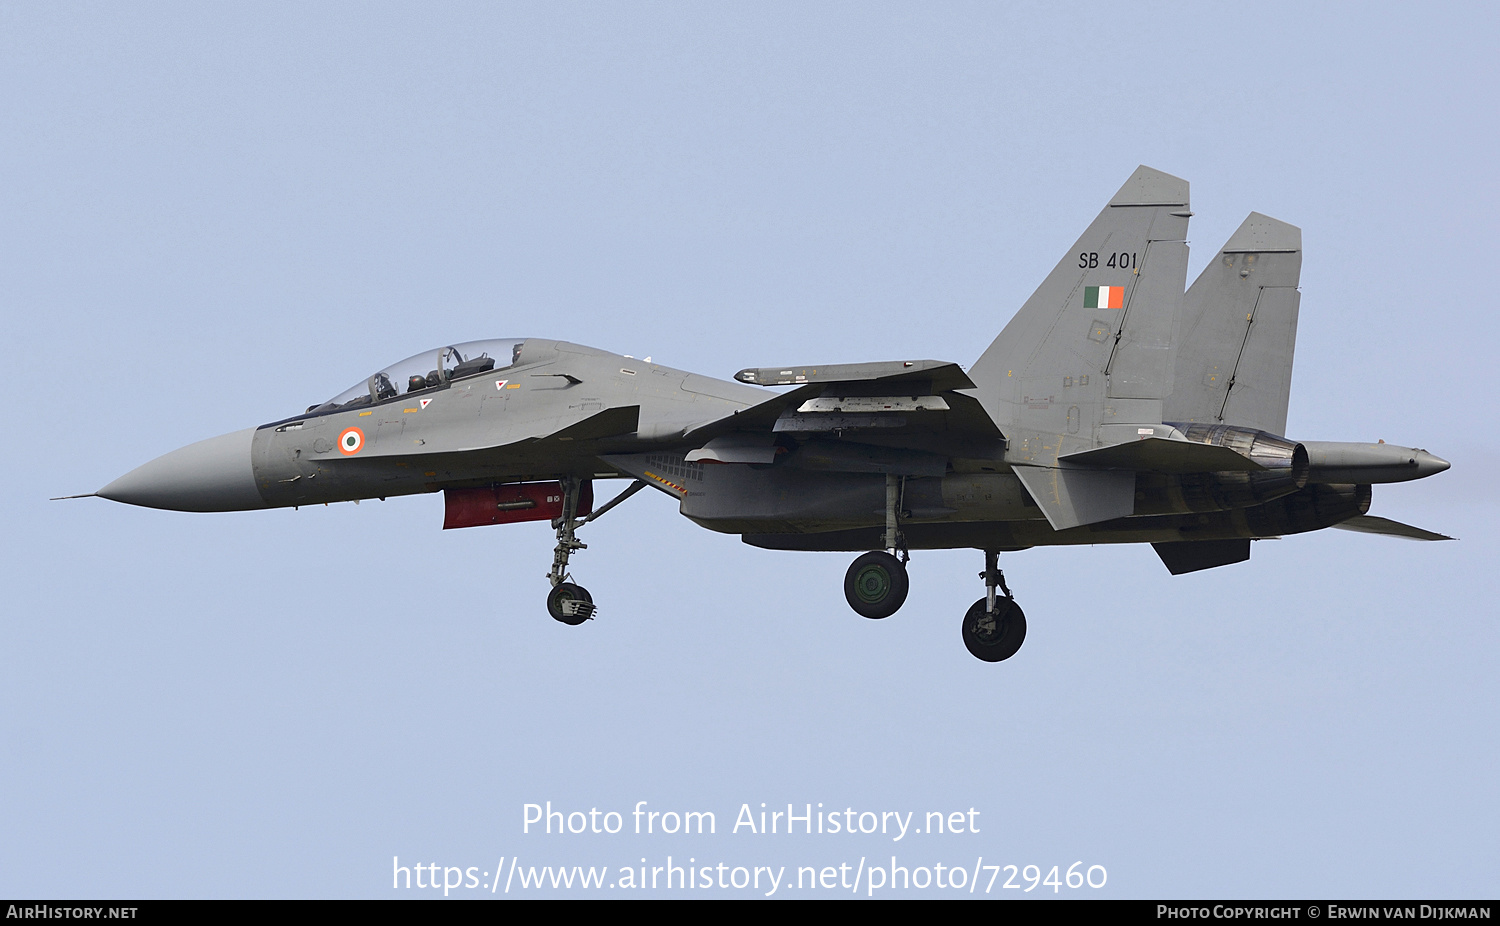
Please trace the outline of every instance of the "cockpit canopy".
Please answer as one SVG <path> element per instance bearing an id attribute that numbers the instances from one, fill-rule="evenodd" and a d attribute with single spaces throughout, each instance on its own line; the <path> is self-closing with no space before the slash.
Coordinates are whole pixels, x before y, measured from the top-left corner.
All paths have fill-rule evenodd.
<path id="1" fill-rule="evenodd" d="M 441 388 L 453 381 L 509 367 L 518 362 L 525 339 L 492 339 L 467 342 L 426 351 L 383 369 L 324 403 L 309 407 L 308 412 L 327 412 L 359 406 L 372 405 L 405 395 Z"/>

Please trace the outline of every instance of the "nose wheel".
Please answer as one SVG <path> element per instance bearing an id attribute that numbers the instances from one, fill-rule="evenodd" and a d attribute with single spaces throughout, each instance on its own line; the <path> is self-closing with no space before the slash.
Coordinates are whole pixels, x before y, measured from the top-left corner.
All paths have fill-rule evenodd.
<path id="1" fill-rule="evenodd" d="M 987 569 L 979 575 L 985 580 L 987 593 L 968 610 L 963 619 L 962 634 L 966 648 L 976 657 L 986 662 L 998 662 L 1009 658 L 1016 653 L 1024 642 L 1027 627 L 1024 613 L 1013 597 L 998 566 L 998 551 L 985 551 Z M 1003 593 L 1003 597 L 997 594 L 997 588 Z"/>
<path id="2" fill-rule="evenodd" d="M 547 597 L 547 606 L 549 614 L 556 620 L 565 624 L 576 626 L 593 617 L 595 609 L 590 593 L 583 587 L 571 582 L 562 582 L 552 588 Z"/>
<path id="3" fill-rule="evenodd" d="M 979 599 L 968 611 L 963 619 L 962 634 L 965 645 L 972 655 L 986 662 L 998 662 L 1009 658 L 1015 654 L 1024 642 L 1027 627 L 1025 616 L 1021 608 L 1011 598 L 998 598 L 993 611 L 987 610 L 987 599 Z"/>

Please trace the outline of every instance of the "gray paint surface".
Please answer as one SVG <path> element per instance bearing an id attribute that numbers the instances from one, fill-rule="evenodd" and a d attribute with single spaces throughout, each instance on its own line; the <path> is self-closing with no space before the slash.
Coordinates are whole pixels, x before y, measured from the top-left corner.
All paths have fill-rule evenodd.
<path id="1" fill-rule="evenodd" d="M 324 504 L 537 480 L 565 483 L 627 476 L 676 500 L 684 517 L 762 546 L 765 534 L 838 535 L 800 542 L 805 549 L 840 549 L 857 537 L 873 549 L 972 547 L 990 551 L 1076 543 L 1082 527 L 1094 543 L 1154 543 L 1172 575 L 1247 561 L 1248 541 L 1322 529 L 1367 513 L 1373 483 L 1409 481 L 1445 471 L 1449 463 L 1425 451 L 1385 444 L 1297 443 L 1248 425 L 1284 419 L 1289 385 L 1301 242 L 1299 230 L 1253 212 L 1185 299 L 1187 183 L 1143 166 L 1133 173 L 1080 240 L 975 364 L 973 379 L 951 362 L 907 361 L 742 370 L 731 383 L 564 341 L 507 341 L 505 366 L 485 353 L 465 364 L 457 348 L 433 349 L 433 373 L 412 376 L 404 391 L 383 373 L 369 378 L 367 391 L 258 428 L 248 447 L 245 432 L 190 446 L 140 468 L 98 494 L 124 502 L 194 511 Z M 1012 475 L 1051 529 L 1042 531 L 1033 511 L 1013 511 L 1009 519 L 944 484 L 975 474 Z M 1173 386 L 1174 365 L 1208 372 Z M 772 398 L 746 383 L 793 388 Z M 1180 424 L 1161 421 L 1164 407 L 1190 417 Z M 1405 538 L 1446 539 L 1441 533 L 1405 531 Z M 257 496 L 248 492 L 246 457 L 251 458 Z M 908 542 L 898 534 L 903 524 L 917 528 Z M 1086 342 L 1091 373 L 1079 372 Z"/>
<path id="2" fill-rule="evenodd" d="M 257 490 L 251 462 L 251 447 L 256 429 L 246 429 L 190 444 L 143 465 L 113 481 L 98 491 L 100 497 L 133 505 L 201 512 L 245 510 L 266 507 L 266 502 Z"/>
<path id="3" fill-rule="evenodd" d="M 456 865 L 664 865 L 667 855 L 729 865 L 916 865 L 1102 863 L 1109 897 L 1493 897 L 1497 865 L 1496 499 L 1497 451 L 1466 385 L 1490 370 L 1496 10 L 1480 5 L 1220 9 L 1011 6 L 713 7 L 291 7 L 12 5 L 3 32 L 4 304 L 12 397 L 5 468 L 0 760 L 6 838 L 0 880 L 12 896 L 442 896 L 442 889 L 392 890 L 390 863 Z M 1377 489 L 1370 514 L 1461 536 L 1461 543 L 1414 543 L 1338 530 L 1253 544 L 1251 562 L 1172 578 L 1143 544 L 1040 548 L 1000 557 L 1033 622 L 1023 654 L 997 674 L 959 648 L 957 620 L 978 596 L 974 551 L 914 552 L 912 597 L 893 619 L 850 616 L 837 586 L 851 555 L 768 552 L 692 525 L 659 493 L 641 493 L 582 532 L 591 547 L 576 560 L 604 609 L 586 628 L 559 627 L 536 612 L 550 535 L 544 525 L 442 533 L 434 496 L 207 516 L 44 498 L 86 491 L 189 441 L 294 413 L 390 359 L 455 338 L 527 333 L 591 344 L 722 379 L 750 365 L 978 355 L 1137 162 L 1192 179 L 1191 282 L 1252 209 L 1306 229 L 1290 437 L 1427 446 L 1455 462 L 1444 476 Z M 977 809 L 980 834 L 761 837 L 721 832 L 743 803 L 910 811 Z M 719 836 L 522 835 L 520 805 L 551 800 L 555 808 L 716 810 Z"/>
<path id="4" fill-rule="evenodd" d="M 1175 359 L 1175 387 L 1163 410 L 1167 420 L 1234 424 L 1278 434 L 1285 434 L 1300 296 L 1297 289 L 1302 263 L 1302 230 L 1258 213 L 1251 213 L 1200 275 L 1185 296 L 1180 348 Z"/>

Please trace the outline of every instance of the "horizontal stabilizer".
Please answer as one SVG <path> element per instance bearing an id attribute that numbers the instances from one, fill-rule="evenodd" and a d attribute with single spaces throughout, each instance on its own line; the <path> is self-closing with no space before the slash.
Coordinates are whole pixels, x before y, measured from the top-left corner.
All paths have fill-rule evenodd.
<path id="1" fill-rule="evenodd" d="M 1225 540 L 1152 543 L 1153 548 L 1173 576 L 1246 561 L 1250 558 L 1250 539 L 1231 539 Z"/>
<path id="2" fill-rule="evenodd" d="M 1456 538 L 1384 518 L 1366 515 L 1360 515 L 1333 526 L 1341 529 L 1364 533 L 1378 534 L 1422 541 L 1452 540 Z"/>
<path id="3" fill-rule="evenodd" d="M 1134 472 L 1069 466 L 1058 467 L 1013 466 L 1013 470 L 1055 531 L 1129 516 L 1134 512 L 1135 479 Z"/>
<path id="4" fill-rule="evenodd" d="M 1249 472 L 1264 471 L 1265 467 L 1227 447 L 1204 444 L 1189 441 L 1148 438 L 1063 456 L 1060 460 L 1086 466 L 1171 474 L 1236 471 Z"/>

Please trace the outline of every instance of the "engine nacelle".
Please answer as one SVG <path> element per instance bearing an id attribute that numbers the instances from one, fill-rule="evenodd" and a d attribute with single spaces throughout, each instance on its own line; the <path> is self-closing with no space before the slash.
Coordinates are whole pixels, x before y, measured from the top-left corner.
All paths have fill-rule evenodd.
<path id="1" fill-rule="evenodd" d="M 1254 472 L 1211 472 L 1174 475 L 1143 473 L 1137 474 L 1135 515 L 1144 515 L 1205 512 L 1250 508 L 1296 492 L 1307 484 L 1309 471 L 1308 454 L 1302 445 L 1261 430 L 1224 425 L 1168 423 L 1193 442 L 1225 447 L 1265 468 Z"/>
<path id="2" fill-rule="evenodd" d="M 1311 484 L 1295 493 L 1244 512 L 1245 525 L 1242 529 L 1242 536 L 1265 537 L 1306 532 L 1330 527 L 1368 512 L 1373 494 L 1369 484 Z"/>

